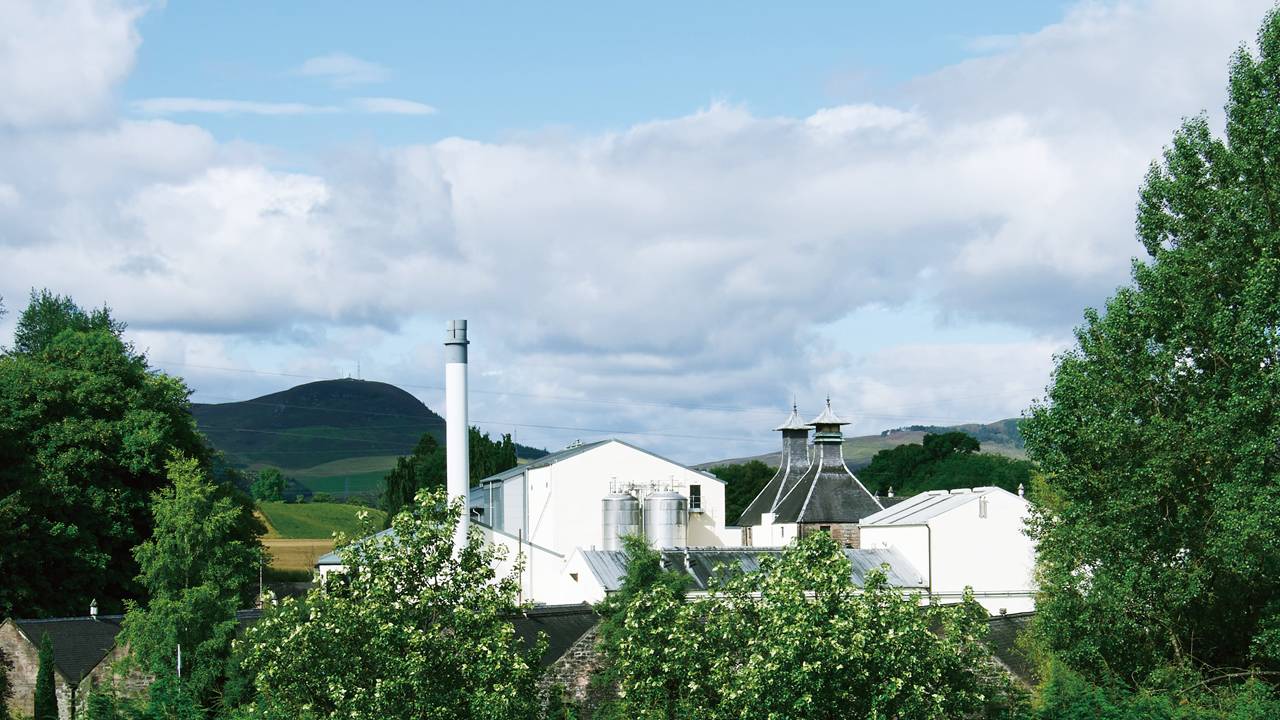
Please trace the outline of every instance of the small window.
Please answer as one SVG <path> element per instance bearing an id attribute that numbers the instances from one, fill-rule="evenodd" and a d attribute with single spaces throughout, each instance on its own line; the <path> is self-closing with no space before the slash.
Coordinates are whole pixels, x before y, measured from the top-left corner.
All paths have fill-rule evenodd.
<path id="1" fill-rule="evenodd" d="M 570 577 L 571 577 L 573 581 L 577 582 L 579 579 L 578 577 L 578 573 L 574 572 L 575 573 L 570 573 Z"/>
<path id="2" fill-rule="evenodd" d="M 829 525 L 821 525 L 820 527 L 820 531 L 828 533 L 832 532 L 831 531 L 831 526 Z"/>
<path id="3" fill-rule="evenodd" d="M 689 488 L 690 511 L 701 511 L 702 507 L 701 486 L 699 485 L 690 485 Z"/>

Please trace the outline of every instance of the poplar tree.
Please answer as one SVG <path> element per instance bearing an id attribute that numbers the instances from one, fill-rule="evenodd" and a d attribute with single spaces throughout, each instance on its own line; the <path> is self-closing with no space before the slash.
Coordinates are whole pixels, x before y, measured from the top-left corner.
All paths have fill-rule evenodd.
<path id="1" fill-rule="evenodd" d="M 1132 263 L 1132 284 L 1119 288 L 1101 312 L 1087 309 L 1073 348 L 1060 356 L 1046 399 L 1033 407 L 1023 429 L 1029 454 L 1047 475 L 1032 527 L 1039 551 L 1041 596 L 1038 602 L 1038 633 L 1046 649 L 1062 663 L 1096 681 L 1139 687 L 1165 684 L 1169 668 L 1202 675 L 1207 681 L 1280 671 L 1280 463 L 1280 100 L 1280 14 L 1272 11 L 1260 27 L 1257 57 L 1241 47 L 1231 64 L 1225 138 L 1215 137 L 1205 116 L 1187 119 L 1147 175 L 1138 202 L 1137 231 L 1147 256 Z"/>
<path id="2" fill-rule="evenodd" d="M 59 720 L 55 683 L 53 650 L 51 640 L 46 632 L 42 636 L 38 656 L 38 664 L 37 675 L 34 693 L 34 707 L 33 720 Z"/>

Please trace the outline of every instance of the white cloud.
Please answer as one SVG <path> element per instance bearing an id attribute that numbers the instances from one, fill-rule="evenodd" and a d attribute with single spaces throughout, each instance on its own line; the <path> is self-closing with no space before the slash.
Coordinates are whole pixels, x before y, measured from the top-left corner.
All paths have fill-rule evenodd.
<path id="1" fill-rule="evenodd" d="M 385 82 L 390 76 L 390 71 L 384 66 L 343 53 L 333 53 L 310 58 L 303 63 L 294 71 L 300 75 L 324 79 L 336 87 L 344 87 Z"/>
<path id="2" fill-rule="evenodd" d="M 866 430 L 944 417 L 989 420 L 1021 410 L 1047 379 L 1048 357 L 1087 304 L 1097 304 L 1128 275 L 1135 193 L 1143 173 L 1184 114 L 1222 105 L 1230 49 L 1254 35 L 1264 4 L 1165 2 L 1082 5 L 1053 26 L 911 84 L 899 102 L 828 107 L 802 116 L 763 117 L 730 103 L 593 136 L 530 136 L 493 143 L 455 137 L 424 146 L 362 147 L 290 173 L 263 157 L 222 146 L 195 126 L 152 120 L 68 128 L 28 128 L 0 136 L 0 184 L 16 202 L 0 203 L 0 295 L 20 298 L 30 285 L 49 285 L 92 304 L 106 300 L 139 332 L 216 363 L 260 367 L 263 355 L 316 372 L 362 355 L 367 376 L 434 386 L 441 319 L 468 316 L 476 330 L 476 374 L 493 388 L 579 400 L 477 395 L 477 419 L 744 438 L 744 443 L 654 437 L 642 442 L 685 458 L 772 449 L 772 415 L 666 408 L 669 404 L 757 408 L 781 404 L 795 391 L 809 407 L 829 389 Z M 897 306 L 928 302 L 952 323 L 980 317 L 1021 327 L 1025 342 L 923 343 L 858 352 L 858 338 L 831 338 L 819 330 L 863 305 Z M 351 112 L 413 109 L 407 101 L 363 97 L 334 107 Z M 170 99 L 153 112 L 231 112 L 213 101 Z M 521 440 L 562 445 L 570 432 L 528 428 Z M 655 405 L 607 403 L 636 397 Z"/>
<path id="3" fill-rule="evenodd" d="M 0 128 L 72 125 L 101 118 L 112 103 L 114 87 L 130 72 L 140 40 L 134 23 L 144 10 L 136 3 L 98 2 L 91 0 L 5 0 L 0 8 Z"/>
<path id="4" fill-rule="evenodd" d="M 288 102 L 267 102 L 185 97 L 162 97 L 139 100 L 133 103 L 134 109 L 144 115 L 163 116 L 185 114 L 261 115 L 276 116 L 299 115 L 339 112 L 340 108 L 333 106 L 327 106 Z"/>
<path id="5" fill-rule="evenodd" d="M 399 98 L 381 97 L 365 97 L 351 100 L 351 106 L 363 112 L 381 114 L 420 115 L 429 115 L 437 113 L 437 109 L 429 105 L 414 101 Z"/>

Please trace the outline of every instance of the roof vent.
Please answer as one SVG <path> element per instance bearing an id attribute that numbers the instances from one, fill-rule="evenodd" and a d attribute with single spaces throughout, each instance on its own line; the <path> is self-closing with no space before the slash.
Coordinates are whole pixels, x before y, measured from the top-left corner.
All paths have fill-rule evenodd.
<path id="1" fill-rule="evenodd" d="M 95 597 L 91 602 L 89 610 L 89 615 L 92 619 L 96 620 L 98 615 L 98 608 Z"/>

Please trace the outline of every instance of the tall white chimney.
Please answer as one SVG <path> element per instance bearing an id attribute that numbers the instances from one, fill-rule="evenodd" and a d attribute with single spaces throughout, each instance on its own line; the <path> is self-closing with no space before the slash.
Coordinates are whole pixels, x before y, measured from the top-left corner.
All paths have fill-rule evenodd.
<path id="1" fill-rule="evenodd" d="M 454 543 L 455 552 L 466 545 L 470 513 L 469 502 L 469 432 L 467 376 L 467 320 L 452 320 L 447 324 L 445 346 L 445 377 L 447 490 L 450 501 L 460 497 L 463 505 L 462 515 L 455 530 Z"/>

